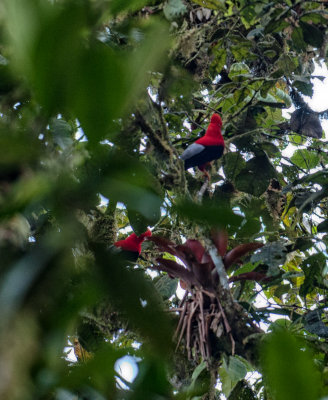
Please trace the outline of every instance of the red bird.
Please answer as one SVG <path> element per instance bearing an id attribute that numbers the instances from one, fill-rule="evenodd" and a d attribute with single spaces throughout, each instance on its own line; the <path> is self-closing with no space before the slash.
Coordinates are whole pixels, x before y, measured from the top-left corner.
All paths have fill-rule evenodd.
<path id="1" fill-rule="evenodd" d="M 224 141 L 223 137 L 221 133 L 222 122 L 221 118 L 218 114 L 214 113 L 211 118 L 210 124 L 209 125 L 204 136 L 198 139 L 192 144 L 182 153 L 181 157 L 185 162 L 185 170 L 196 166 L 209 178 L 205 168 L 211 161 L 218 159 L 222 156 L 224 149 Z"/>
<path id="2" fill-rule="evenodd" d="M 136 261 L 139 256 L 141 252 L 141 245 L 143 241 L 144 241 L 146 237 L 151 237 L 152 233 L 149 228 L 148 230 L 139 236 L 138 236 L 134 233 L 133 233 L 126 238 L 127 239 L 116 241 L 114 244 L 115 246 L 121 249 L 121 252 L 127 260 L 132 261 Z"/>

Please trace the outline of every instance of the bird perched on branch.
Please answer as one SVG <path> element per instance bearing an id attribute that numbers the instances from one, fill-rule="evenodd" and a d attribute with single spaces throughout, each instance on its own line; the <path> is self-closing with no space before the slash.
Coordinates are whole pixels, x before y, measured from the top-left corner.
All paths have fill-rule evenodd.
<path id="1" fill-rule="evenodd" d="M 136 261 L 140 255 L 141 251 L 141 245 L 146 238 L 147 237 L 151 237 L 152 233 L 149 228 L 148 230 L 139 236 L 138 236 L 134 233 L 133 233 L 123 240 L 116 241 L 114 244 L 117 248 L 120 248 L 121 252 L 121 253 L 126 260 L 132 261 Z"/>
<path id="2" fill-rule="evenodd" d="M 223 137 L 221 133 L 222 122 L 221 118 L 218 114 L 214 113 L 211 118 L 210 124 L 209 125 L 204 136 L 198 139 L 192 144 L 182 153 L 181 158 L 185 163 L 185 170 L 196 166 L 203 172 L 205 176 L 209 179 L 209 175 L 205 169 L 208 164 L 212 161 L 218 159 L 222 156 L 224 149 L 224 141 Z"/>

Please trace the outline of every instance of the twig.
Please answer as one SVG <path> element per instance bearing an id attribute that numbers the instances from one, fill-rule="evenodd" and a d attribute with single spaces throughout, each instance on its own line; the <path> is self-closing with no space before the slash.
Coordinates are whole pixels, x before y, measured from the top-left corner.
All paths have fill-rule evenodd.
<path id="1" fill-rule="evenodd" d="M 193 98 L 193 100 L 198 102 L 200 104 L 206 108 L 207 108 L 216 113 L 219 113 L 216 109 L 212 107 L 207 104 L 206 104 L 195 98 Z"/>
<path id="2" fill-rule="evenodd" d="M 201 203 L 203 196 L 205 192 L 209 185 L 209 181 L 208 177 L 206 177 L 204 182 L 202 186 L 197 195 L 197 202 L 200 203 Z"/>

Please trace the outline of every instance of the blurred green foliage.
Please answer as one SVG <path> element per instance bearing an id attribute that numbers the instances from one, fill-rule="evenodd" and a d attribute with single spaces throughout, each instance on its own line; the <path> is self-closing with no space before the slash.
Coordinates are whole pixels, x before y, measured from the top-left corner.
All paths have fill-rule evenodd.
<path id="1" fill-rule="evenodd" d="M 228 398 L 316 399 L 327 394 L 326 380 L 328 348 L 322 338 L 326 337 L 328 196 L 327 143 L 317 135 L 321 117 L 327 117 L 327 111 L 314 113 L 302 97 L 312 95 L 314 62 L 327 62 L 327 13 L 323 2 L 184 0 L 153 1 L 87 0 L 3 0 L 0 7 L 0 260 L 0 352 L 1 356 L 0 399 L 214 399 L 223 393 Z M 132 231 L 141 234 L 150 225 L 155 233 L 179 244 L 186 238 L 196 238 L 207 244 L 212 230 L 227 229 L 230 248 L 259 239 L 266 245 L 237 268 L 238 274 L 255 272 L 266 273 L 272 280 L 231 282 L 231 295 L 254 323 L 269 324 L 272 313 L 287 318 L 286 329 L 271 333 L 261 332 L 260 361 L 252 363 L 226 350 L 224 342 L 211 364 L 200 358 L 188 359 L 183 342 L 175 354 L 173 341 L 180 301 L 176 293 L 178 282 L 165 274 L 152 275 L 147 272 L 159 254 L 151 242 L 144 242 L 142 256 L 133 266 L 109 247 Z M 212 185 L 202 192 L 201 174 L 185 172 L 178 155 L 204 131 L 214 110 L 222 115 L 226 150 L 224 156 L 211 167 Z M 139 372 L 131 384 L 114 365 L 127 353 L 135 358 Z M 292 105 L 312 118 L 291 124 L 282 111 Z M 246 353 L 257 353 L 258 347 L 245 332 L 241 339 Z M 270 306 L 255 305 L 259 290 Z M 255 383 L 247 377 L 251 370 L 262 374 Z M 75 354 L 74 362 L 65 356 L 64 348 Z M 218 378 L 222 384 L 222 391 L 215 386 Z"/>

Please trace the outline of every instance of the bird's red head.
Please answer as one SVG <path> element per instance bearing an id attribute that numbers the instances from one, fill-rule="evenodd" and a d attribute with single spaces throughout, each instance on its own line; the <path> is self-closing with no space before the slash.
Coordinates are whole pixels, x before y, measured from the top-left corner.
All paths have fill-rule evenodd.
<path id="1" fill-rule="evenodd" d="M 221 117 L 218 114 L 214 113 L 211 118 L 210 124 L 209 124 L 207 129 L 205 135 L 197 140 L 196 139 L 196 143 L 206 146 L 217 146 L 221 145 L 224 146 L 224 141 L 223 137 L 221 133 L 222 121 Z"/>
<path id="2" fill-rule="evenodd" d="M 221 128 L 222 126 L 222 120 L 220 116 L 221 115 L 217 115 L 219 114 L 214 113 L 211 118 L 211 121 L 209 122 L 216 124 L 218 124 Z"/>
<path id="3" fill-rule="evenodd" d="M 126 239 L 115 242 L 114 245 L 121 248 L 126 251 L 137 252 L 140 256 L 141 250 L 141 245 L 143 241 L 144 241 L 146 237 L 151 237 L 152 233 L 149 228 L 148 230 L 139 236 L 138 236 L 134 233 L 133 233 L 126 238 Z"/>

